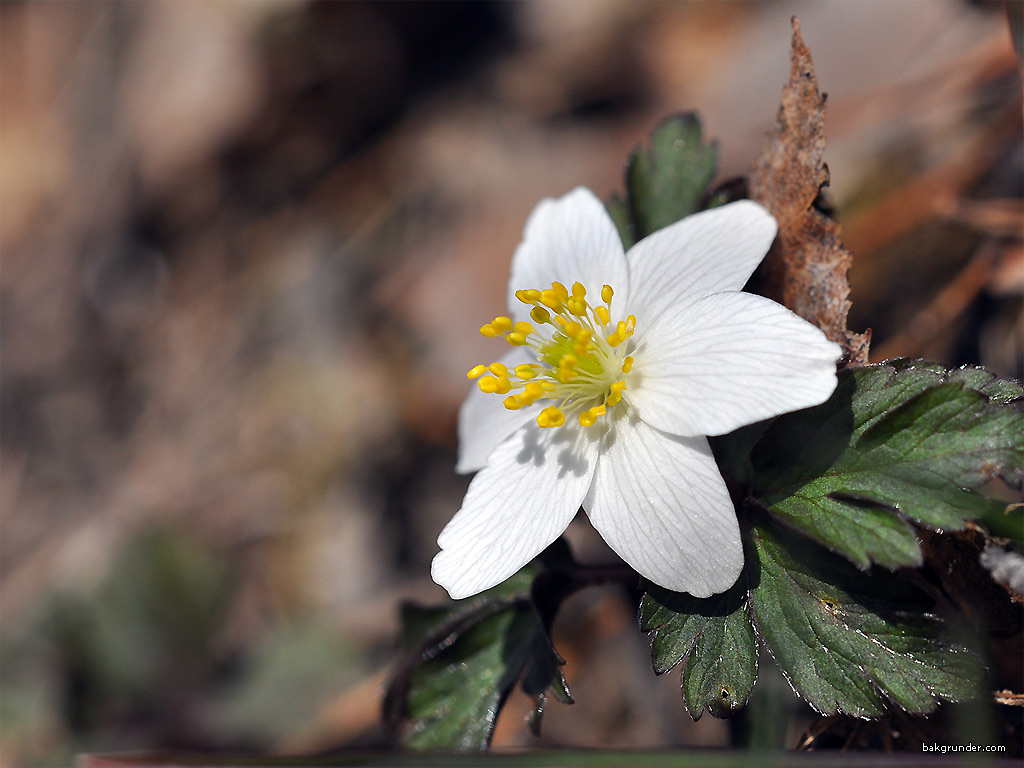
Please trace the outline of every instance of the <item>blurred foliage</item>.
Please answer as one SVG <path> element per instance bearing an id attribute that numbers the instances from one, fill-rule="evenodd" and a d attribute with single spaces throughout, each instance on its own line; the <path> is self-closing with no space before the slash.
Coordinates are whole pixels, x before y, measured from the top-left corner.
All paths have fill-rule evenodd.
<path id="1" fill-rule="evenodd" d="M 329 696 L 348 683 L 362 664 L 362 656 L 320 620 L 283 623 L 255 641 L 243 655 L 235 657 L 225 651 L 221 636 L 232 580 L 224 564 L 194 542 L 164 529 L 145 534 L 126 548 L 91 597 L 58 594 L 44 607 L 39 621 L 23 635 L 5 642 L 4 664 L 0 671 L 5 703 L 4 738 L 15 744 L 33 738 L 40 707 L 63 710 L 67 760 L 76 751 L 114 748 L 105 732 L 123 730 L 122 745 L 138 748 L 160 744 L 185 749 L 211 743 L 260 745 L 264 750 L 310 721 Z M 47 684 L 40 690 L 34 673 L 42 663 L 50 668 Z"/>

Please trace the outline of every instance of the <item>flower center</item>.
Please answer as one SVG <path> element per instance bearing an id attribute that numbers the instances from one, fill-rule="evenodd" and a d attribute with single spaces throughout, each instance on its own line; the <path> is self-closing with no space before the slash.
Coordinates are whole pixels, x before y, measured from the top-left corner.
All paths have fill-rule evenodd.
<path id="1" fill-rule="evenodd" d="M 479 330 L 486 337 L 503 336 L 511 346 L 527 346 L 536 353 L 536 363 L 518 365 L 511 371 L 501 362 L 476 366 L 468 372 L 483 392 L 505 395 L 504 406 L 511 410 L 518 410 L 540 400 L 550 400 L 554 403 L 543 409 L 537 417 L 538 426 L 546 428 L 563 426 L 567 418 L 575 418 L 582 427 L 589 427 L 621 401 L 626 387 L 625 375 L 632 371 L 633 357 L 626 355 L 627 341 L 634 333 L 636 318 L 632 315 L 613 324 L 611 320 L 611 304 L 614 292 L 610 285 L 603 285 L 601 292 L 602 303 L 595 306 L 588 302 L 586 288 L 579 282 L 574 283 L 571 292 L 561 283 L 553 282 L 549 290 L 528 289 L 516 291 L 516 299 L 531 307 L 530 316 L 536 325 L 527 321 L 513 322 L 509 317 L 498 317 Z"/>

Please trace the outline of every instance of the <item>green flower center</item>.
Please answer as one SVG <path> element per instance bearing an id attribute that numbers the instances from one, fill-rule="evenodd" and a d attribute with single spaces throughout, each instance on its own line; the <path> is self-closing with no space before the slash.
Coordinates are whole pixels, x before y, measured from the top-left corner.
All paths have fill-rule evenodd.
<path id="1" fill-rule="evenodd" d="M 479 330 L 486 337 L 503 336 L 511 346 L 527 346 L 536 352 L 537 362 L 519 365 L 512 371 L 500 362 L 476 366 L 467 373 L 469 378 L 478 380 L 478 386 L 482 392 L 506 395 L 504 406 L 511 410 L 518 410 L 540 400 L 550 400 L 554 403 L 543 409 L 537 417 L 538 425 L 545 428 L 562 426 L 568 418 L 575 418 L 581 426 L 589 427 L 621 401 L 626 387 L 625 375 L 632 370 L 633 358 L 627 355 L 627 340 L 634 334 L 636 318 L 632 315 L 613 324 L 611 320 L 611 304 L 614 292 L 610 285 L 603 285 L 601 292 L 602 303 L 596 306 L 587 301 L 587 289 L 579 282 L 574 283 L 571 292 L 561 283 L 553 282 L 549 290 L 524 289 L 516 292 L 516 299 L 531 307 L 530 316 L 536 325 L 527 321 L 513 322 L 509 317 L 498 317 Z"/>

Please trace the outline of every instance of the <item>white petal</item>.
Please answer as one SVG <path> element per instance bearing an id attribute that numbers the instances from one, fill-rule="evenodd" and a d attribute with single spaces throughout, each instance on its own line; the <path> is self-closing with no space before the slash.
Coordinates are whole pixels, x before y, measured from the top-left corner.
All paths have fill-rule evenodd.
<path id="1" fill-rule="evenodd" d="M 740 290 L 769 249 L 777 231 L 776 221 L 763 207 L 751 201 L 739 201 L 728 205 L 695 214 L 654 233 L 636 244 L 627 255 L 631 283 L 629 308 L 638 318 L 638 334 L 665 312 L 675 312 L 706 295 L 727 290 Z"/>
<path id="2" fill-rule="evenodd" d="M 525 226 L 523 240 L 514 254 L 508 292 L 509 310 L 520 320 L 528 313 L 528 308 L 515 298 L 515 291 L 522 289 L 546 289 L 556 280 L 570 289 L 577 280 L 587 288 L 590 296 L 599 296 L 603 284 L 610 284 L 615 291 L 616 301 L 625 300 L 628 294 L 629 273 L 621 241 L 615 226 L 601 201 L 588 189 L 580 187 L 558 199 L 545 199 L 535 207 Z"/>
<path id="3" fill-rule="evenodd" d="M 644 423 L 634 413 L 626 413 L 608 433 L 590 493 L 583 504 L 593 524 L 613 550 L 644 577 L 668 589 L 703 597 L 728 589 L 736 580 L 742 568 L 743 554 L 738 524 L 730 496 L 705 438 L 684 438 L 665 434 Z"/>
<path id="4" fill-rule="evenodd" d="M 467 473 L 476 471 L 485 465 L 491 452 L 510 435 L 525 424 L 535 418 L 540 406 L 513 411 L 503 407 L 504 395 L 482 393 L 474 382 L 471 390 L 460 409 L 458 423 L 459 446 L 456 473 Z M 535 358 L 530 350 L 520 347 L 508 352 L 500 361 L 508 367 L 513 369 L 517 364 L 534 362 Z"/>
<path id="5" fill-rule="evenodd" d="M 544 430 L 532 423 L 511 436 L 492 452 L 486 465 L 471 482 L 461 509 L 441 532 L 437 542 L 442 550 L 433 560 L 431 571 L 434 581 L 447 589 L 452 598 L 458 599 L 470 596 L 502 582 L 529 562 L 561 534 L 572 520 L 589 490 L 597 460 L 597 444 L 585 436 L 582 429 L 570 426 Z"/>
<path id="6" fill-rule="evenodd" d="M 682 435 L 714 435 L 727 433 L 743 425 L 824 402 L 833 392 L 837 382 L 835 365 L 841 354 L 840 346 L 828 340 L 820 330 L 777 303 L 752 294 L 730 291 L 708 296 L 676 316 L 665 315 L 644 334 L 640 347 L 634 352 L 636 376 L 631 380 L 628 398 L 643 420 L 664 431 Z"/>

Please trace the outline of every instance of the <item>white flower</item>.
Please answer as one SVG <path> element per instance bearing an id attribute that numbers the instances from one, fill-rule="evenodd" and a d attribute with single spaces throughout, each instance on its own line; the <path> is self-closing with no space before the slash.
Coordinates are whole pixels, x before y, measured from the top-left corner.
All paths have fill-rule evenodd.
<path id="1" fill-rule="evenodd" d="M 740 532 L 728 490 L 713 457 L 706 436 L 728 433 L 743 425 L 824 402 L 836 388 L 836 362 L 842 351 L 818 329 L 774 301 L 739 291 L 772 244 L 777 228 L 774 218 L 758 204 L 746 200 L 692 215 L 643 239 L 626 253 L 604 205 L 587 189 L 580 188 L 557 200 L 543 200 L 531 215 L 514 256 L 508 294 L 510 317 L 500 317 L 480 329 L 485 336 L 502 336 L 513 348 L 499 362 L 474 368 L 469 375 L 480 380 L 461 409 L 459 472 L 480 471 L 470 484 L 461 509 L 440 533 L 431 576 L 455 598 L 467 597 L 502 582 L 535 557 L 564 531 L 581 506 L 610 547 L 641 575 L 666 588 L 703 598 L 731 587 L 744 563 Z"/>

